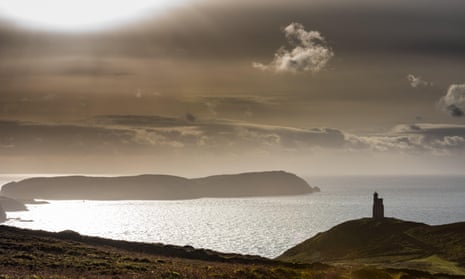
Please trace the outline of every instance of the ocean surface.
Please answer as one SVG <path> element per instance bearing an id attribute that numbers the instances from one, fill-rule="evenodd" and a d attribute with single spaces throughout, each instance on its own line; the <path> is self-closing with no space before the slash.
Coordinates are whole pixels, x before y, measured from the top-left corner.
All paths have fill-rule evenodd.
<path id="1" fill-rule="evenodd" d="M 29 212 L 9 212 L 7 225 L 19 227 L 52 231 L 73 230 L 82 234 L 134 241 L 153 242 L 180 245 L 189 245 L 199 248 L 213 249 L 218 251 L 260 255 L 273 258 L 295 245 L 346 220 L 371 216 L 372 192 L 377 191 L 384 200 L 386 216 L 431 224 L 441 224 L 465 221 L 465 176 L 349 176 L 347 177 L 307 177 L 307 181 L 313 186 L 319 186 L 323 192 L 301 196 L 223 199 L 213 198 L 179 201 L 52 201 L 45 205 L 28 205 Z M 3 176 L 0 180 L 0 185 L 12 180 L 17 180 L 23 177 Z"/>

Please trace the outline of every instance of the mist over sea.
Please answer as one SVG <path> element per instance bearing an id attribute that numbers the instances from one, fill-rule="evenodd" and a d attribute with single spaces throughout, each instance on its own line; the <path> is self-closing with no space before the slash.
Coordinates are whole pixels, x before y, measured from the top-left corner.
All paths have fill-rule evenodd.
<path id="1" fill-rule="evenodd" d="M 134 241 L 153 242 L 180 245 L 189 245 L 199 248 L 206 248 L 226 252 L 253 254 L 269 257 L 276 257 L 287 249 L 320 232 L 328 229 L 346 220 L 371 216 L 372 192 L 377 191 L 384 200 L 386 216 L 431 224 L 441 224 L 465 221 L 465 176 L 339 176 L 335 177 L 305 177 L 311 186 L 320 186 L 322 192 L 303 196 L 229 199 L 207 198 L 195 200 L 174 201 L 52 201 L 46 205 L 28 205 L 30 212 L 9 212 L 6 225 L 51 231 L 73 230 L 82 234 Z M 0 176 L 0 184 L 26 177 L 27 176 Z"/>

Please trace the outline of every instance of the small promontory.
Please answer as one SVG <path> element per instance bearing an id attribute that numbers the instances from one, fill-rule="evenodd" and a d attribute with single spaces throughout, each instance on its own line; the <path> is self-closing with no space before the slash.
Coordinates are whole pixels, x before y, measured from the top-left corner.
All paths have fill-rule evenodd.
<path id="1" fill-rule="evenodd" d="M 176 176 L 164 175 L 147 175 L 116 177 L 99 177 L 77 176 L 49 177 L 30 178 L 17 182 L 13 182 L 6 184 L 2 187 L 1 194 L 9 197 L 21 199 L 68 200 L 166 200 L 191 199 L 209 197 L 216 197 L 220 198 L 270 196 L 295 195 L 307 194 L 316 191 L 303 179 L 293 174 L 282 171 L 270 171 L 268 172 L 258 172 L 227 175 L 220 175 L 191 179 Z"/>
<path id="2" fill-rule="evenodd" d="M 0 205 L 3 209 L 4 210 L 8 212 L 9 211 L 26 211 L 28 210 L 24 203 L 21 202 L 12 198 L 7 197 L 3 196 L 0 196 Z"/>
<path id="3" fill-rule="evenodd" d="M 0 207 L 0 223 L 2 223 L 6 221 L 7 217 L 5 212 L 1 206 Z"/>

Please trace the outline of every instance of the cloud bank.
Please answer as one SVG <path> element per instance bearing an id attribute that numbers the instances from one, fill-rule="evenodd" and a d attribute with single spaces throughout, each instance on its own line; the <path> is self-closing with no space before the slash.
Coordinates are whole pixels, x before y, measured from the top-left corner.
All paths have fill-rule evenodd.
<path id="1" fill-rule="evenodd" d="M 287 49 L 283 46 L 275 53 L 273 61 L 267 65 L 260 63 L 254 62 L 252 67 L 262 70 L 268 70 L 278 72 L 319 72 L 326 66 L 330 59 L 335 55 L 327 44 L 323 36 L 317 31 L 306 31 L 301 23 L 292 23 L 283 29 L 283 34 L 284 33 L 288 43 L 293 49 Z"/>
<path id="2" fill-rule="evenodd" d="M 446 155 L 457 154 L 463 154 L 465 146 L 465 126 L 461 125 L 441 124 L 433 124 L 423 123 L 410 125 L 406 124 L 398 125 L 388 132 L 381 134 L 366 136 L 349 136 L 349 139 L 352 143 L 352 147 L 359 149 L 369 149 L 378 152 L 388 152 L 412 154 L 420 155 L 421 154 Z"/>
<path id="3" fill-rule="evenodd" d="M 238 154 L 254 152 L 288 152 L 292 153 L 311 152 L 318 150 L 337 150 L 348 152 L 364 150 L 369 151 L 419 154 L 424 152 L 434 154 L 445 154 L 452 151 L 465 151 L 465 125 L 427 124 L 399 125 L 384 133 L 367 135 L 359 135 L 328 127 L 307 129 L 259 124 L 228 120 L 202 120 L 188 115 L 179 118 L 156 116 L 132 115 L 111 115 L 96 117 L 83 122 L 63 124 L 23 122 L 17 121 L 0 121 L 0 150 L 5 154 L 15 155 L 24 154 L 36 155 L 45 154 L 63 154 L 98 153 L 103 154 L 115 152 L 125 154 L 173 153 L 179 150 L 192 153 Z"/>
<path id="4" fill-rule="evenodd" d="M 399 125 L 388 131 L 375 134 L 356 134 L 333 128 L 299 128 L 284 126 L 266 125 L 240 121 L 196 118 L 194 122 L 185 115 L 181 115 L 177 118 L 152 115 L 107 115 L 71 123 L 60 123 L 9 121 L 0 121 L 0 159 L 8 171 L 82 172 L 116 173 L 165 172 L 177 174 L 199 175 L 199 170 L 204 173 L 272 169 L 284 169 L 303 172 L 359 172 L 366 173 L 373 169 L 383 173 L 391 171 L 425 171 L 419 165 L 435 171 L 461 171 L 465 151 L 465 125 L 429 124 Z M 444 170 L 443 163 L 453 168 Z"/>

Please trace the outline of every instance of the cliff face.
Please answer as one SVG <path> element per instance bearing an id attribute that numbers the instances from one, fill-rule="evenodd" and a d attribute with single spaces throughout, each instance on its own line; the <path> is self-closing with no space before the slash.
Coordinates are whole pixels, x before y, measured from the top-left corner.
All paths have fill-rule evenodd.
<path id="1" fill-rule="evenodd" d="M 191 199 L 205 197 L 241 197 L 262 196 L 295 195 L 311 193 L 314 189 L 309 186 L 304 180 L 293 174 L 280 171 L 274 172 L 262 172 L 231 175 L 222 175 L 193 179 L 164 175 L 149 175 L 118 177 L 96 177 L 74 176 L 27 179 L 19 182 L 12 182 L 3 186 L 1 192 L 5 196 L 23 199 L 30 199 L 71 200 L 76 199 L 99 200 L 160 200 Z"/>

